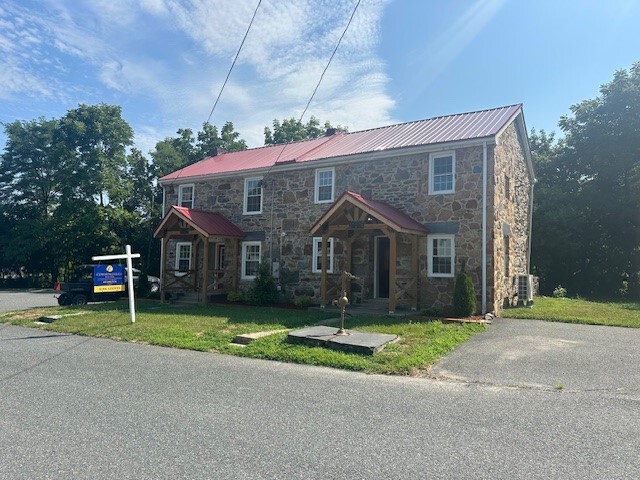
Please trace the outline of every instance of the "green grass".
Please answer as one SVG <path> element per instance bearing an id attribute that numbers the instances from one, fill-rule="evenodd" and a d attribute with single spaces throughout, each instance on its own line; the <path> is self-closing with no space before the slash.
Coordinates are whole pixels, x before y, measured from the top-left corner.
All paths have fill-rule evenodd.
<path id="1" fill-rule="evenodd" d="M 504 310 L 502 316 L 512 318 L 537 319 L 551 321 L 573 323 L 614 326 L 640 328 L 640 303 L 626 302 L 601 302 L 578 299 L 542 297 L 536 297 L 532 308 L 516 308 Z"/>
<path id="2" fill-rule="evenodd" d="M 280 333 L 259 339 L 244 348 L 229 343 L 236 335 L 267 330 L 293 329 L 313 324 L 336 315 L 323 312 L 237 306 L 176 307 L 164 306 L 152 301 L 138 301 L 136 307 L 136 323 L 131 325 L 127 301 L 77 307 L 55 307 L 0 314 L 0 322 L 82 335 L 102 337 L 123 341 L 137 342 L 163 346 L 322 366 L 372 373 L 408 375 L 417 374 L 484 327 L 473 324 L 444 324 L 438 321 L 419 321 L 393 317 L 373 317 L 369 316 L 349 317 L 346 321 L 346 328 L 399 335 L 401 340 L 373 356 L 368 356 L 339 352 L 324 348 L 290 344 L 286 342 L 286 333 Z M 51 324 L 39 325 L 34 323 L 41 315 L 81 313 L 64 317 Z"/>

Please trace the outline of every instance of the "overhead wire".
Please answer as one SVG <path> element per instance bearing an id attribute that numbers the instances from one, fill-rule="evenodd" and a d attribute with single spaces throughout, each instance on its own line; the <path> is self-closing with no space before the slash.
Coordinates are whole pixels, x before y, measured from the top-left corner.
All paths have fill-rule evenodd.
<path id="1" fill-rule="evenodd" d="M 244 44 L 247 37 L 252 26 L 262 0 L 259 0 L 252 17 L 248 27 L 243 38 L 233 61 L 224 81 L 219 93 L 216 99 L 209 115 L 206 123 L 209 123 L 210 120 L 218 103 L 234 67 Z"/>

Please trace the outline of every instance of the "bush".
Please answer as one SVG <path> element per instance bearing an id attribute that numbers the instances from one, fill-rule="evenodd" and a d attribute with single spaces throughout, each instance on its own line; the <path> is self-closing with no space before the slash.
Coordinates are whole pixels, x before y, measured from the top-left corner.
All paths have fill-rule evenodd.
<path id="1" fill-rule="evenodd" d="M 456 279 L 453 300 L 453 308 L 455 316 L 460 317 L 467 317 L 475 313 L 476 309 L 476 297 L 472 281 L 470 276 L 466 271 L 466 262 L 462 262 L 461 270 Z"/>
<path id="2" fill-rule="evenodd" d="M 149 296 L 150 292 L 150 287 L 147 274 L 145 269 L 142 269 L 139 274 L 137 287 L 136 288 L 136 294 L 139 298 L 143 298 Z"/>
<path id="3" fill-rule="evenodd" d="M 296 297 L 293 302 L 296 307 L 305 309 L 309 307 L 311 304 L 311 297 L 310 297 L 306 295 L 303 295 Z"/>
<path id="4" fill-rule="evenodd" d="M 554 290 L 552 294 L 553 298 L 566 298 L 567 296 L 567 290 L 559 284 Z"/>
<path id="5" fill-rule="evenodd" d="M 251 304 L 258 306 L 269 305 L 277 302 L 279 294 L 276 283 L 271 272 L 271 267 L 268 261 L 263 261 L 259 267 L 248 294 L 248 299 Z"/>
<path id="6" fill-rule="evenodd" d="M 438 317 L 442 315 L 441 311 L 438 307 L 432 306 L 431 307 L 427 307 L 422 309 L 421 311 L 422 315 L 432 317 Z"/>
<path id="7" fill-rule="evenodd" d="M 244 297 L 241 292 L 234 292 L 232 291 L 227 294 L 227 301 L 232 302 L 239 302 L 243 301 Z"/>

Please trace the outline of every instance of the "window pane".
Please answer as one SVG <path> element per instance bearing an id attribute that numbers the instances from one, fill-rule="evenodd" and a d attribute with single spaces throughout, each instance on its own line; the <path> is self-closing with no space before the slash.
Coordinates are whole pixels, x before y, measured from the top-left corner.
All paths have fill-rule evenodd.
<path id="1" fill-rule="evenodd" d="M 261 212 L 261 206 L 262 180 L 258 179 L 251 180 L 246 180 L 246 212 Z"/>
<path id="2" fill-rule="evenodd" d="M 446 157 L 433 158 L 433 191 L 442 191 L 453 190 L 453 156 L 448 156 Z"/>
<path id="3" fill-rule="evenodd" d="M 332 200 L 333 180 L 333 170 L 328 170 L 326 171 L 321 171 L 317 172 L 317 201 L 328 201 Z"/>

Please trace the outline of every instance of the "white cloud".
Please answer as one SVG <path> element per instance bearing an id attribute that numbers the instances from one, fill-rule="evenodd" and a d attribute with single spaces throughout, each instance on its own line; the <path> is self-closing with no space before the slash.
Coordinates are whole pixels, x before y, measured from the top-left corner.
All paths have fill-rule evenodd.
<path id="1" fill-rule="evenodd" d="M 8 7 L 0 8 L 0 52 L 11 51 L 10 64 L 12 74 L 0 74 L 0 94 L 5 98 L 25 93 L 46 98 L 53 95 L 60 101 L 81 98 L 85 101 L 128 101 L 127 111 L 131 112 L 138 103 L 146 120 L 130 120 L 133 125 L 139 125 L 136 138 L 143 151 L 147 151 L 154 134 L 171 135 L 180 127 L 198 129 L 207 118 L 256 7 L 256 0 L 50 0 L 38 11 L 26 9 L 15 0 L 9 0 Z M 300 116 L 353 10 L 353 0 L 263 0 L 245 44 L 212 119 L 219 126 L 229 119 L 251 146 L 263 145 L 263 127 L 276 118 Z M 304 120 L 311 116 L 348 126 L 353 130 L 375 126 L 391 121 L 389 114 L 394 104 L 385 92 L 388 80 L 383 65 L 376 55 L 382 11 L 388 0 L 369 0 L 361 4 Z M 159 123 L 153 128 L 148 126 L 150 117 Z"/>

